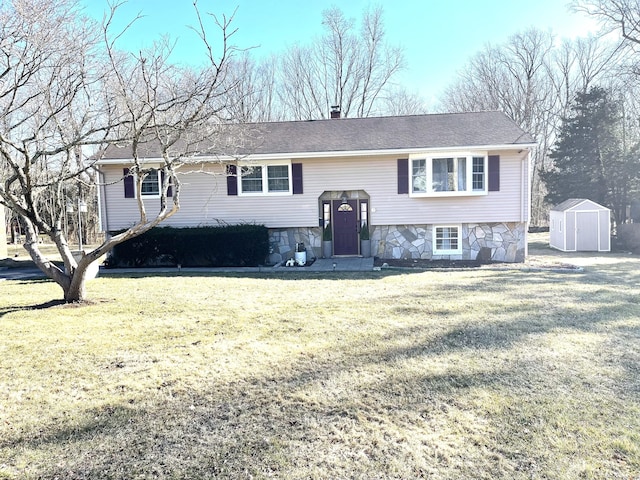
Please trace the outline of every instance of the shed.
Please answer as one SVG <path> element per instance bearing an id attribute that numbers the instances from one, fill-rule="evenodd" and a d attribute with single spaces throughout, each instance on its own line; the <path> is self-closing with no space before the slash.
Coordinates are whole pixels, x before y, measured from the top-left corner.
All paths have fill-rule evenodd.
<path id="1" fill-rule="evenodd" d="M 588 199 L 569 199 L 551 208 L 550 215 L 550 247 L 563 251 L 610 251 L 610 209 Z"/>

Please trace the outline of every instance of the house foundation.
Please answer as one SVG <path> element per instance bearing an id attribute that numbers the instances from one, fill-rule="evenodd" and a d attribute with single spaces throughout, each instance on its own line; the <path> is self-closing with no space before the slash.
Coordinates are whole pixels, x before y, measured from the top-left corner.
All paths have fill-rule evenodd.
<path id="1" fill-rule="evenodd" d="M 375 226 L 371 228 L 371 242 L 372 254 L 380 258 L 399 259 L 456 260 L 475 260 L 483 249 L 490 254 L 489 261 L 504 262 L 524 262 L 526 255 L 526 241 L 527 224 L 518 222 L 490 223 L 482 224 L 474 223 L 462 224 L 460 240 L 462 244 L 461 254 L 452 255 L 435 255 L 433 247 L 433 225 L 397 225 Z M 270 260 L 274 263 L 292 258 L 297 243 L 304 243 L 309 253 L 316 257 L 322 256 L 322 228 L 307 228 L 269 229 Z"/>

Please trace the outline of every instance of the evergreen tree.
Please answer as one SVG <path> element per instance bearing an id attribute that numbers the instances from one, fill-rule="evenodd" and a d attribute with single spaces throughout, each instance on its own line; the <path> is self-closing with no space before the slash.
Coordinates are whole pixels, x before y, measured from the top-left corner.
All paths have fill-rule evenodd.
<path id="1" fill-rule="evenodd" d="M 553 161 L 553 167 L 541 173 L 547 189 L 546 200 L 552 204 L 557 204 L 570 198 L 586 198 L 611 208 L 617 224 L 625 222 L 626 207 L 629 203 L 629 195 L 638 177 L 639 163 L 636 155 L 625 152 L 623 121 L 618 104 L 612 100 L 609 91 L 599 87 L 593 87 L 588 92 L 578 93 L 568 116 L 564 118 L 558 137 L 553 147 L 550 157 Z"/>

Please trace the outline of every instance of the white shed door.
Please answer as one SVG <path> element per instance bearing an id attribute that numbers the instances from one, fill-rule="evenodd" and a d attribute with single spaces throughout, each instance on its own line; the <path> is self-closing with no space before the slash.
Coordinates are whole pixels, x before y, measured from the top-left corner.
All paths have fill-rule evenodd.
<path id="1" fill-rule="evenodd" d="M 576 241 L 577 251 L 598 251 L 598 227 L 599 217 L 597 212 L 576 212 Z"/>

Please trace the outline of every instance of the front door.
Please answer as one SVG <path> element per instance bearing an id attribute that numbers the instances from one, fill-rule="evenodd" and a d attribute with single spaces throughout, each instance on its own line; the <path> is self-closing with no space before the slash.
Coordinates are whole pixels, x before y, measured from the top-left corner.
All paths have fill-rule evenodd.
<path id="1" fill-rule="evenodd" d="M 359 241 L 358 228 L 358 221 L 357 200 L 348 200 L 344 203 L 338 199 L 332 202 L 332 212 L 334 227 L 334 255 L 358 255 L 359 251 L 358 246 Z"/>

